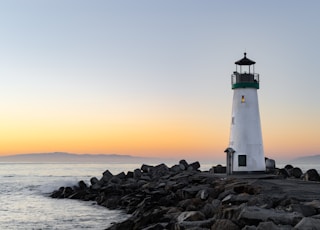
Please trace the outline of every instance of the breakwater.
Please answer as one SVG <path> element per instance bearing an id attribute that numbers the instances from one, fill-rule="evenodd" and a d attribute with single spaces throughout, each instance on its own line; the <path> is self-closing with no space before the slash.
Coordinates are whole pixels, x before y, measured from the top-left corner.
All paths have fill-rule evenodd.
<path id="1" fill-rule="evenodd" d="M 214 173 L 214 169 L 207 171 L 201 171 L 199 162 L 188 163 L 184 160 L 171 167 L 164 164 L 153 166 L 144 164 L 139 168 L 126 173 L 122 172 L 114 175 L 107 169 L 100 179 L 92 177 L 89 185 L 80 180 L 77 186 L 71 187 L 62 187 L 51 193 L 52 198 L 65 198 L 95 201 L 99 204 L 110 209 L 120 209 L 131 215 L 128 219 L 119 223 L 115 223 L 107 229 L 113 230 L 122 229 L 143 229 L 147 230 L 166 229 L 178 230 L 189 229 L 266 229 L 317 229 L 320 224 L 320 178 L 316 170 L 309 170 L 304 173 L 300 170 L 289 165 L 282 169 L 275 169 L 272 174 L 228 176 L 221 174 Z M 101 229 L 106 227 L 101 225 Z"/>

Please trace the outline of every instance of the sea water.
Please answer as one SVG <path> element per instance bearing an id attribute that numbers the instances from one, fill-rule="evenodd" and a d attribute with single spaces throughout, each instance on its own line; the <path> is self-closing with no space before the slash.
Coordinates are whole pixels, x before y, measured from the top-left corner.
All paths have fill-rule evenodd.
<path id="1" fill-rule="evenodd" d="M 142 165 L 122 164 L 73 164 L 9 163 L 0 163 L 0 229 L 57 229 L 61 230 L 66 229 L 105 229 L 113 222 L 120 221 L 128 217 L 124 212 L 117 210 L 109 210 L 96 204 L 95 202 L 91 201 L 86 202 L 77 200 L 63 199 L 54 199 L 49 197 L 50 193 L 62 186 L 70 186 L 77 185 L 78 181 L 83 180 L 89 185 L 90 178 L 94 177 L 101 178 L 103 172 L 108 168 L 113 174 L 134 169 Z"/>

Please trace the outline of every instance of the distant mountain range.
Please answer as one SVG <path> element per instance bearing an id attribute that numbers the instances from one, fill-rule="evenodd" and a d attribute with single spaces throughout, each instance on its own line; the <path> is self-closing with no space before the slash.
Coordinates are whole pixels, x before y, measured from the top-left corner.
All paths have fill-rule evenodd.
<path id="1" fill-rule="evenodd" d="M 0 156 L 0 162 L 5 162 L 38 163 L 44 163 L 48 162 L 59 163 L 143 163 L 156 162 L 160 159 L 153 158 L 141 157 L 132 156 L 128 155 L 108 154 L 79 154 L 60 152 L 54 152 L 52 153 L 42 153 L 20 154 L 16 155 Z"/>
<path id="2" fill-rule="evenodd" d="M 319 154 L 317 155 L 312 155 L 308 156 L 300 157 L 293 159 L 293 162 L 296 163 L 314 164 L 320 164 L 320 156 Z"/>

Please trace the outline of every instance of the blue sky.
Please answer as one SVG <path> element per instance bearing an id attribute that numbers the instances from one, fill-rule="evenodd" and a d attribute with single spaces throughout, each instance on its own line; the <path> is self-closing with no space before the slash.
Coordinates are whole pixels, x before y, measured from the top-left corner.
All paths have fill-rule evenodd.
<path id="1" fill-rule="evenodd" d="M 319 1 L 127 1 L 14 1 L 0 1 L 0 39 L 1 115 L 3 147 L 2 154 L 41 151 L 66 151 L 82 152 L 75 144 L 83 141 L 87 135 L 105 142 L 94 129 L 86 128 L 91 126 L 111 131 L 102 135 L 112 135 L 118 124 L 121 129 L 148 126 L 139 140 L 139 146 L 132 146 L 132 152 L 136 155 L 169 155 L 174 153 L 191 156 L 196 152 L 204 158 L 220 157 L 228 141 L 232 94 L 229 77 L 235 69 L 234 62 L 242 57 L 244 52 L 257 63 L 255 69 L 260 75 L 261 82 L 259 96 L 261 119 L 266 153 L 274 157 L 289 157 L 299 155 L 320 153 L 319 138 L 320 134 L 319 81 L 320 26 Z M 142 148 L 144 135 L 162 132 L 166 135 L 175 123 L 182 126 L 174 132 L 193 132 L 194 137 L 205 141 L 196 141 L 191 151 L 176 147 L 158 150 L 166 141 L 156 141 L 147 149 Z M 83 148 L 83 152 L 130 153 L 130 143 L 127 150 L 112 148 L 107 144 L 101 144 L 96 148 L 88 143 Z M 41 140 L 45 144 L 40 148 L 36 147 L 39 136 L 51 136 L 51 140 Z M 73 134 L 83 132 L 83 139 L 69 138 Z M 167 128 L 160 132 L 154 123 L 158 123 Z M 184 146 L 183 139 L 176 142 Z M 66 129 L 73 129 L 75 133 L 71 133 Z M 131 136 L 125 135 L 123 142 Z M 53 133 L 60 132 L 59 137 Z"/>

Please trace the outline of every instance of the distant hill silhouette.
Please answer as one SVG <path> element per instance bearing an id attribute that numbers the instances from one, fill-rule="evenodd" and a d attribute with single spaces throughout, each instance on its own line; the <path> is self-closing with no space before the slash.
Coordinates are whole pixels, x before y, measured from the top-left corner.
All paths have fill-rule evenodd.
<path id="1" fill-rule="evenodd" d="M 316 164 L 320 163 L 320 154 L 316 155 L 312 155 L 308 156 L 300 157 L 293 159 L 293 162 L 296 163 L 303 163 L 312 164 Z"/>
<path id="2" fill-rule="evenodd" d="M 52 162 L 59 163 L 141 163 L 156 162 L 160 159 L 152 158 L 138 157 L 129 155 L 107 154 L 79 154 L 60 152 L 54 152 L 52 153 L 39 153 L 23 154 L 4 156 L 0 156 L 0 162 L 5 162 L 40 163 Z"/>

